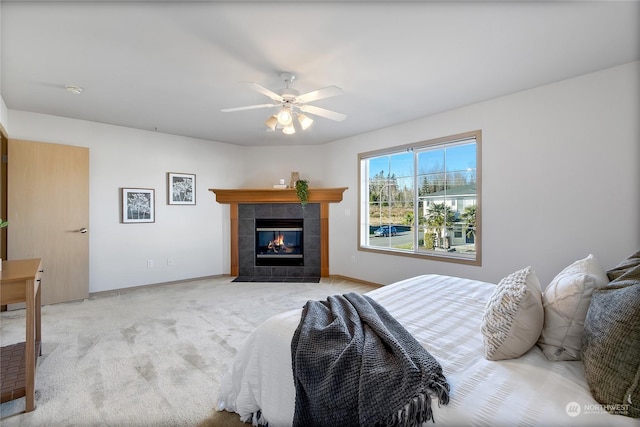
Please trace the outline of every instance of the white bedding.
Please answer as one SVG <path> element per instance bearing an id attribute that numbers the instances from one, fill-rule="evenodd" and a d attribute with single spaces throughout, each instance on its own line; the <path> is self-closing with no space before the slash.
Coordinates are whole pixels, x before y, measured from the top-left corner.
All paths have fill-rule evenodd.
<path id="1" fill-rule="evenodd" d="M 618 415 L 610 415 L 592 398 L 585 380 L 581 361 L 549 362 L 537 346 L 518 359 L 499 361 L 489 361 L 484 358 L 480 326 L 486 300 L 492 295 L 495 285 L 488 283 L 440 275 L 422 275 L 382 287 L 367 294 L 383 305 L 441 364 L 451 387 L 450 404 L 441 407 L 434 401 L 433 406 L 435 426 L 590 426 L 640 426 L 640 420 Z M 262 324 L 244 342 L 223 380 L 219 395 L 218 410 L 237 412 L 245 422 L 251 419 L 251 414 L 260 411 L 270 427 L 290 426 L 293 418 L 295 394 L 291 365 L 290 342 L 300 319 L 301 310 L 294 310 L 273 317 Z"/>

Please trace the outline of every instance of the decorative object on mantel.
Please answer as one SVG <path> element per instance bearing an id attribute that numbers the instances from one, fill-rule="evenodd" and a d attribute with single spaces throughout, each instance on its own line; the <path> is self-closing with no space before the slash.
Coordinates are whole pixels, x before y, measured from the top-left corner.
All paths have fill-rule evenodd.
<path id="1" fill-rule="evenodd" d="M 8 222 L 3 220 L 0 217 L 0 228 L 6 228 L 8 226 Z M 3 261 L 0 257 L 0 271 L 2 271 L 2 261 Z"/>
<path id="2" fill-rule="evenodd" d="M 290 186 L 291 188 L 295 188 L 295 185 L 296 183 L 300 178 L 299 172 L 291 172 Z"/>
<path id="3" fill-rule="evenodd" d="M 308 181 L 306 180 L 300 180 L 296 181 L 295 186 L 297 196 L 300 200 L 301 204 L 303 207 L 307 205 L 309 196 L 308 189 Z"/>
<path id="4" fill-rule="evenodd" d="M 285 184 L 285 180 L 286 179 L 282 178 L 279 180 L 279 184 L 274 184 L 273 187 L 275 189 L 285 189 L 289 188 L 289 186 Z"/>

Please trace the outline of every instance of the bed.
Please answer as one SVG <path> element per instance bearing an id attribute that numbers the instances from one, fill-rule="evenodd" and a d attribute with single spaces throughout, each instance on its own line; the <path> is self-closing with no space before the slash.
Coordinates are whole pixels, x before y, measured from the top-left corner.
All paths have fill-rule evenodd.
<path id="1" fill-rule="evenodd" d="M 411 333 L 427 351 L 439 361 L 450 386 L 450 402 L 446 405 L 432 404 L 434 425 L 447 426 L 604 426 L 640 426 L 640 419 L 610 413 L 594 399 L 586 380 L 582 360 L 550 361 L 540 346 L 534 345 L 521 356 L 502 360 L 487 360 L 485 343 L 481 333 L 488 301 L 496 292 L 496 284 L 442 275 L 421 275 L 378 288 L 366 294 L 379 303 Z M 292 376 L 291 339 L 300 321 L 301 310 L 293 310 L 270 318 L 256 329 L 243 344 L 222 381 L 217 409 L 238 413 L 243 421 L 256 425 L 267 424 L 272 427 L 291 426 L 294 414 L 295 390 Z"/>

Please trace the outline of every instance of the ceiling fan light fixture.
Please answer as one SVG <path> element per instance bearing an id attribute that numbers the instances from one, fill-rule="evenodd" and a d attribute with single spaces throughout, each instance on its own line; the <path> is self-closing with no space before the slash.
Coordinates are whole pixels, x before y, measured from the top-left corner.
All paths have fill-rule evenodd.
<path id="1" fill-rule="evenodd" d="M 278 123 L 278 119 L 276 115 L 272 115 L 265 123 L 265 124 L 267 127 L 267 129 L 271 131 L 275 131 L 276 127 Z"/>
<path id="2" fill-rule="evenodd" d="M 295 134 L 295 132 L 296 132 L 292 121 L 290 124 L 285 126 L 282 130 L 283 133 L 288 135 Z"/>
<path id="3" fill-rule="evenodd" d="M 287 126 L 291 124 L 292 122 L 292 114 L 290 110 L 286 108 L 282 108 L 278 114 L 277 115 L 277 122 L 283 126 Z"/>
<path id="4" fill-rule="evenodd" d="M 298 121 L 302 129 L 305 130 L 310 127 L 313 122 L 313 119 L 312 119 L 307 116 L 303 114 L 298 114 Z"/>
<path id="5" fill-rule="evenodd" d="M 344 114 L 307 104 L 310 102 L 342 94 L 342 89 L 336 86 L 329 86 L 300 95 L 297 90 L 289 87 L 296 77 L 291 73 L 281 73 L 281 78 L 285 81 L 286 88 L 274 91 L 270 90 L 256 83 L 244 82 L 258 92 L 270 98 L 272 102 L 268 103 L 221 109 L 221 112 L 232 112 L 265 108 L 278 107 L 276 114 L 270 116 L 265 122 L 266 130 L 271 131 L 282 130 L 284 134 L 295 134 L 297 130 L 307 130 L 315 121 L 303 113 L 303 112 L 337 121 L 341 121 L 347 118 Z"/>

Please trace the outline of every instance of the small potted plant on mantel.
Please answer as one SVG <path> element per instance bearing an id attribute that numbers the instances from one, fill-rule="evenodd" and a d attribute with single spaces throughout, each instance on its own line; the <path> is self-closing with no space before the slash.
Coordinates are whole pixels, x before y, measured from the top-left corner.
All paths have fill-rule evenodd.
<path id="1" fill-rule="evenodd" d="M 309 189 L 308 188 L 308 181 L 306 180 L 297 180 L 295 183 L 295 187 L 297 196 L 299 199 L 303 207 L 307 205 L 308 201 L 309 194 L 308 193 Z"/>
<path id="2" fill-rule="evenodd" d="M 0 217 L 0 228 L 6 228 L 8 226 L 8 222 L 3 220 Z M 0 271 L 2 271 L 2 260 L 0 257 Z"/>

